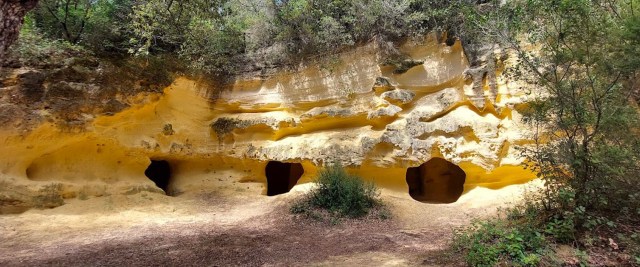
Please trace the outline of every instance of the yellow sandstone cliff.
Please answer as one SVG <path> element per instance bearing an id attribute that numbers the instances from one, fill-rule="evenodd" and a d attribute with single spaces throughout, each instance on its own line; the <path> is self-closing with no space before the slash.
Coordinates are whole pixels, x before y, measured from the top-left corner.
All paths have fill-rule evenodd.
<path id="1" fill-rule="evenodd" d="M 80 114 L 90 121 L 84 128 L 63 128 L 46 120 L 27 132 L 8 125 L 0 127 L 0 212 L 18 212 L 35 206 L 50 207 L 62 204 L 64 198 L 81 198 L 148 191 L 176 195 L 215 187 L 219 181 L 259 182 L 266 184 L 262 194 L 267 194 L 267 184 L 277 193 L 285 192 L 297 183 L 309 182 L 320 167 L 332 162 L 339 162 L 351 171 L 384 187 L 407 192 L 406 196 L 423 202 L 446 203 L 455 201 L 461 194 L 478 186 L 494 189 L 531 180 L 535 175 L 522 169 L 517 146 L 528 144 L 528 133 L 517 110 L 527 99 L 525 92 L 504 81 L 498 70 L 470 69 L 459 42 L 449 47 L 432 37 L 419 44 L 407 44 L 400 49 L 419 64 L 402 73 L 395 72 L 393 67 L 379 65 L 376 46 L 369 45 L 341 54 L 327 63 L 301 67 L 299 71 L 281 72 L 267 78 L 239 79 L 218 92 L 186 77 L 176 79 L 162 94 L 144 93 L 125 99 L 130 107 L 111 115 Z M 271 170 L 265 170 L 270 161 L 295 164 L 272 163 Z"/>

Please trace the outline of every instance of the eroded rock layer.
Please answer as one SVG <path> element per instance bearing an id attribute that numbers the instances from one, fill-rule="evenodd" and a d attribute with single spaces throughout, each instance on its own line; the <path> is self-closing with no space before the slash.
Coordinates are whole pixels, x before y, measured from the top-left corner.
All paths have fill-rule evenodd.
<path id="1" fill-rule="evenodd" d="M 330 63 L 308 66 L 296 72 L 283 72 L 267 78 L 240 79 L 219 93 L 192 80 L 180 77 L 162 93 L 142 93 L 124 100 L 130 107 L 113 114 L 76 113 L 90 122 L 83 127 L 67 128 L 45 121 L 28 131 L 17 130 L 9 125 L 0 129 L 0 184 L 0 211 L 13 212 L 36 206 L 54 206 L 67 198 L 82 198 L 112 194 L 128 194 L 147 191 L 177 195 L 215 186 L 218 181 L 266 182 L 265 169 L 269 161 L 301 164 L 304 173 L 299 182 L 308 182 L 323 164 L 338 161 L 355 173 L 374 181 L 380 186 L 409 192 L 405 178 L 409 167 L 417 167 L 435 157 L 441 158 L 461 168 L 466 174 L 464 192 L 478 186 L 494 188 L 530 180 L 534 175 L 521 169 L 516 145 L 527 144 L 526 132 L 516 107 L 527 100 L 526 94 L 502 81 L 499 74 L 470 70 L 459 42 L 449 47 L 430 38 L 423 43 L 406 45 L 400 49 L 415 61 L 423 62 L 400 74 L 390 66 L 379 65 L 376 46 L 368 45 L 340 55 Z M 144 174 L 154 160 L 165 162 L 171 168 L 164 188 L 160 188 Z"/>

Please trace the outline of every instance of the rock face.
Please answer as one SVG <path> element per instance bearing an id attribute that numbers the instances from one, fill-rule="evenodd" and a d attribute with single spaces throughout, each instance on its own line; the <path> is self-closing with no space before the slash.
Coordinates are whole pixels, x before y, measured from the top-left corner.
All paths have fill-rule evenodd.
<path id="1" fill-rule="evenodd" d="M 143 191 L 163 192 L 144 173 L 152 162 L 164 161 L 169 165 L 165 192 L 171 195 L 197 192 L 216 185 L 216 181 L 267 182 L 265 168 L 270 161 L 301 164 L 300 182 L 308 182 L 324 164 L 337 161 L 354 173 L 376 182 L 379 186 L 409 192 L 406 170 L 438 157 L 465 172 L 463 192 L 478 186 L 493 188 L 529 181 L 534 175 L 521 169 L 516 146 L 527 144 L 527 131 L 521 124 L 517 106 L 527 101 L 527 95 L 503 81 L 498 73 L 477 78 L 472 73 L 459 43 L 449 46 L 428 38 L 424 43 L 404 45 L 401 50 L 416 61 L 425 62 L 398 74 L 391 66 L 378 65 L 376 46 L 370 45 L 339 55 L 338 62 L 330 66 L 312 65 L 295 72 L 282 72 L 267 78 L 239 79 L 218 91 L 186 78 L 179 78 L 162 93 L 141 93 L 114 104 L 114 112 L 99 115 L 73 108 L 73 117 L 84 117 L 86 122 L 82 128 L 62 128 L 45 120 L 29 131 L 18 131 L 9 124 L 0 130 L 0 183 L 6 184 L 0 190 L 0 204 L 6 210 L 41 205 L 35 197 L 44 187 L 60 198 L 87 197 Z M 24 89 L 27 99 L 67 99 L 67 105 L 96 94 L 95 89 L 69 82 L 41 91 L 37 74 L 30 74 L 34 82 Z M 25 192 L 22 197 L 12 193 L 19 189 Z M 46 113 L 47 109 L 36 109 L 32 113 Z M 51 203 L 61 203 L 57 197 Z M 106 104 L 113 100 L 101 99 Z"/>

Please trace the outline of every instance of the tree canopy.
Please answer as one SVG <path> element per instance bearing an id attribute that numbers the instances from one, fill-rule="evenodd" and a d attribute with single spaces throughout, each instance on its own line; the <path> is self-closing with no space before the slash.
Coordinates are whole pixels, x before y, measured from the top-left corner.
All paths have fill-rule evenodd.
<path id="1" fill-rule="evenodd" d="M 250 61 L 262 66 L 290 64 L 308 56 L 335 53 L 373 40 L 395 42 L 432 31 L 446 31 L 455 32 L 462 19 L 460 10 L 467 5 L 465 1 L 424 0 L 367 0 L 363 1 L 341 0 L 188 0 L 181 1 L 166 0 L 42 0 L 30 17 L 38 31 L 50 38 L 81 45 L 99 54 L 149 56 L 163 54 L 172 54 L 178 56 L 194 70 L 207 73 L 228 74 L 238 72 L 238 67 Z"/>

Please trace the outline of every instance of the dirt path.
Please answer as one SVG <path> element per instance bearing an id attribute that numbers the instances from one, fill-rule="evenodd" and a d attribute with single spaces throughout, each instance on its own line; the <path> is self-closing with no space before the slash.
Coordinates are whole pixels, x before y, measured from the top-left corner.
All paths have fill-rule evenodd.
<path id="1" fill-rule="evenodd" d="M 169 197 L 143 193 L 131 196 L 106 197 L 74 202 L 52 210 L 30 211 L 20 215 L 0 216 L 0 233 L 3 237 L 0 247 L 0 266 L 32 266 L 36 265 L 73 266 L 146 266 L 169 265 L 192 266 L 296 266 L 304 265 L 341 266 L 367 265 L 392 266 L 436 265 L 443 259 L 442 251 L 450 240 L 452 228 L 468 223 L 471 218 L 492 214 L 496 207 L 519 196 L 523 186 L 513 186 L 495 191 L 481 189 L 473 190 L 454 205 L 428 205 L 413 201 L 400 192 L 384 191 L 382 195 L 394 217 L 389 220 L 351 220 L 335 225 L 297 218 L 288 213 L 289 204 L 306 189 L 300 187 L 294 192 L 276 197 L 256 196 L 247 191 L 210 192 L 176 197 Z"/>

